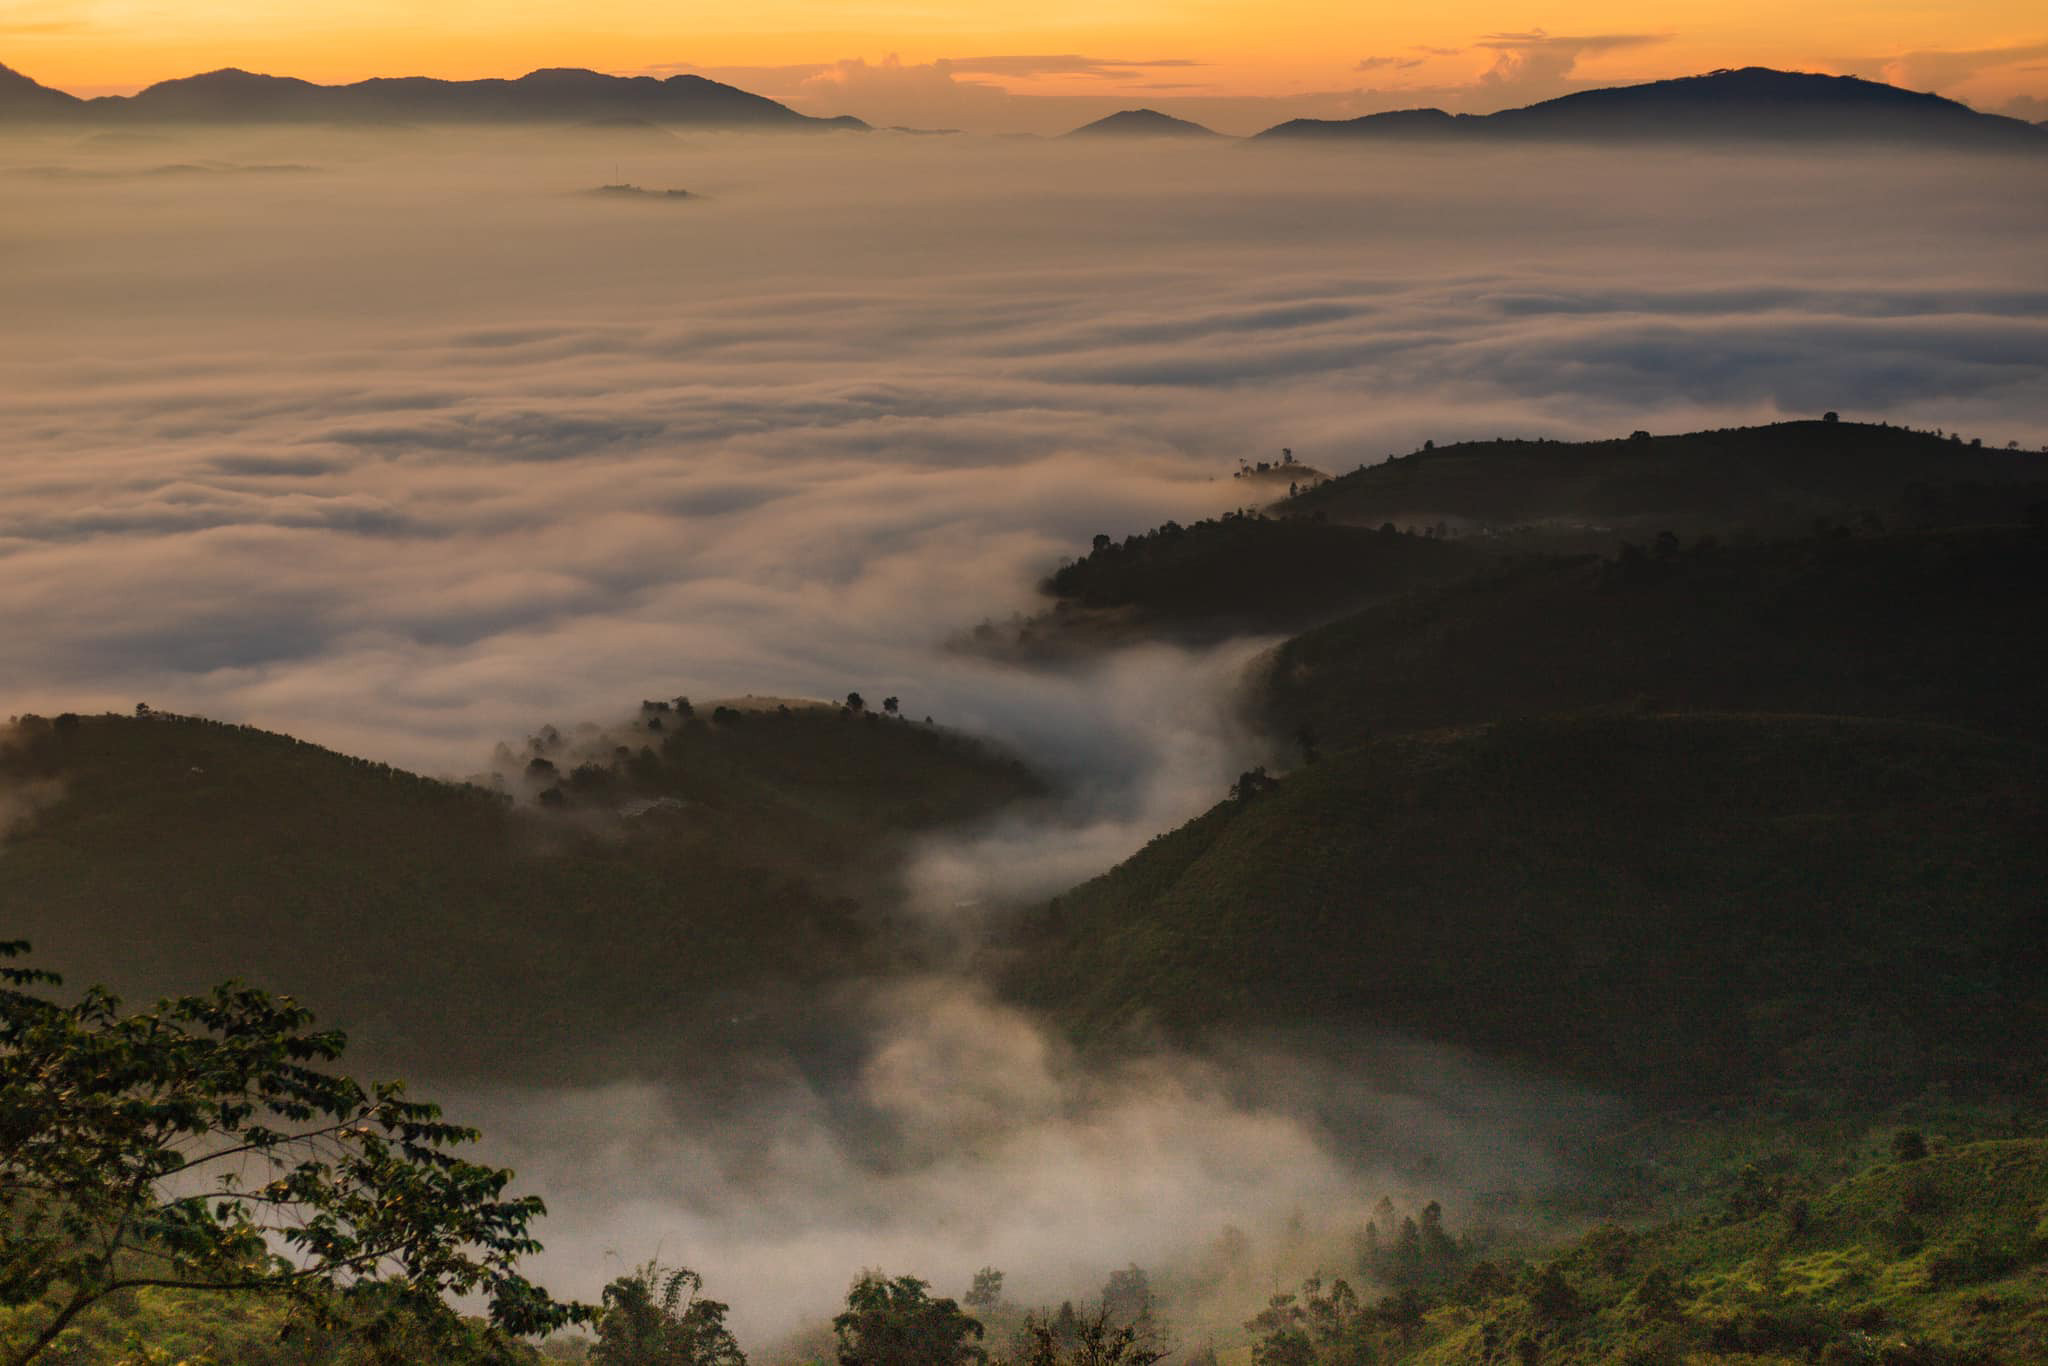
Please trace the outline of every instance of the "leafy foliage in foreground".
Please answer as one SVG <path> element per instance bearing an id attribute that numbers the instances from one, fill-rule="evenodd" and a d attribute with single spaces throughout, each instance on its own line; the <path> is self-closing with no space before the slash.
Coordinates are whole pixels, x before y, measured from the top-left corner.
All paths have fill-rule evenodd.
<path id="1" fill-rule="evenodd" d="M 311 1014 L 291 1001 L 232 984 L 124 1016 L 115 997 L 95 987 L 67 1006 L 40 993 L 58 982 L 40 970 L 7 968 L 0 1012 L 0 1305 L 14 1311 L 6 1328 L 8 1362 L 27 1363 L 51 1347 L 77 1318 L 118 1292 L 145 1288 L 278 1295 L 330 1326 L 336 1301 L 381 1302 L 452 1343 L 468 1335 L 443 1300 L 472 1293 L 488 1298 L 493 1327 L 513 1337 L 545 1332 L 589 1316 L 582 1307 L 557 1303 L 517 1272 L 517 1260 L 540 1249 L 528 1228 L 545 1211 L 538 1197 L 506 1197 L 511 1172 L 463 1161 L 449 1150 L 479 1137 L 390 1083 L 366 1087 L 327 1068 L 343 1051 L 340 1034 L 313 1031 Z M 18 956 L 27 945 L 10 941 L 0 955 Z"/>

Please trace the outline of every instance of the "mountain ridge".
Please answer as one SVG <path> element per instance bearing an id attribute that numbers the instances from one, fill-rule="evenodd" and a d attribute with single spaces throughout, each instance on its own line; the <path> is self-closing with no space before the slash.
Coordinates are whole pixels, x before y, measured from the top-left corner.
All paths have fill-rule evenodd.
<path id="1" fill-rule="evenodd" d="M 130 96 L 103 96 L 86 101 L 42 85 L 16 71 L 0 66 L 0 120 L 189 123 L 395 120 L 465 123 L 511 123 L 629 117 L 694 125 L 802 130 L 867 129 L 865 122 L 848 116 L 821 118 L 802 114 L 772 99 L 696 75 L 618 77 L 580 68 L 541 68 L 512 79 L 445 80 L 426 76 L 376 77 L 336 86 L 228 67 L 157 82 Z"/>
<path id="2" fill-rule="evenodd" d="M 1222 134 L 1201 124 L 1147 108 L 1136 108 L 1120 111 L 1074 129 L 1063 135 L 1068 138 L 1169 137 L 1197 140 L 1223 138 Z"/>
<path id="3" fill-rule="evenodd" d="M 1864 79 L 1750 66 L 1637 84 L 1582 90 L 1527 106 L 1477 116 L 1429 108 L 1384 111 L 1343 120 L 1298 118 L 1262 130 L 1252 141 L 1585 142 L 1628 144 L 1738 142 L 1829 144 L 1869 142 L 2009 151 L 2048 150 L 2048 125 L 1979 111 L 1945 97 Z M 380 120 L 498 123 L 634 118 L 717 127 L 866 130 L 870 125 L 852 116 L 808 116 L 766 97 L 697 75 L 615 76 L 580 68 L 541 68 L 519 77 L 456 81 L 424 76 L 376 77 L 337 86 L 227 68 L 157 82 L 130 96 L 75 97 L 0 64 L 0 122 L 314 122 Z M 1200 124 L 1147 108 L 1123 110 L 1063 134 L 1090 138 L 1122 136 L 1224 137 Z"/>
<path id="4" fill-rule="evenodd" d="M 2013 118 L 1983 113 L 1943 97 L 1852 77 L 1745 67 L 1639 84 L 1578 91 L 1532 105 L 1481 115 L 1448 113 L 1439 109 L 1392 111 L 1346 120 L 1294 119 L 1256 134 L 1257 139 L 1430 139 L 1661 142 L 1792 140 L 1811 142 L 1881 141 L 2007 149 L 2048 149 L 2038 127 Z"/>

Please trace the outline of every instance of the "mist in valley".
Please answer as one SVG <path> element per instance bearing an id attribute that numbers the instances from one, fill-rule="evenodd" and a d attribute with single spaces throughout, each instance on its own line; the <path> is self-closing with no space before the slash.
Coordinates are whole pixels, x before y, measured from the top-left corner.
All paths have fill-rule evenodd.
<path id="1" fill-rule="evenodd" d="M 905 721 L 988 737 L 1045 777 L 1053 798 L 911 840 L 865 897 L 917 927 L 904 971 L 842 983 L 805 1048 L 750 1056 L 742 1088 L 698 1087 L 723 1068 L 715 1027 L 585 1087 L 537 1087 L 444 1068 L 419 1037 L 391 1055 L 550 1202 L 537 1278 L 577 1296 L 655 1255 L 699 1268 L 751 1350 L 821 1321 L 863 1266 L 925 1276 L 950 1295 L 991 1264 L 1020 1304 L 1086 1297 L 1129 1262 L 1151 1271 L 1180 1347 L 1226 1341 L 1279 1281 L 1356 1268 L 1353 1238 L 1383 1193 L 1410 1211 L 1440 1199 L 1457 1227 L 1529 1225 L 1621 1102 L 1429 1043 L 1380 1036 L 1268 1037 L 1087 1055 L 989 986 L 984 935 L 1221 801 L 1240 770 L 1289 758 L 1237 705 L 1269 639 L 1139 644 L 1089 660 L 1020 665 L 957 648 L 963 630 L 1041 607 L 1040 580 L 1094 537 L 1212 516 L 1255 500 L 1230 472 L 1285 446 L 1318 470 L 1341 473 L 1432 441 L 1688 430 L 1841 410 L 1859 420 L 1945 425 L 2037 448 L 2048 436 L 2048 266 L 2038 248 L 2042 182 L 1988 157 L 1583 150 L 1090 146 L 993 139 L 413 129 L 211 130 L 141 140 L 25 134 L 0 140 L 1 368 L 0 565 L 0 684 L 13 711 L 128 711 L 135 703 L 249 723 L 425 773 L 465 776 L 542 724 L 634 726 L 633 698 L 900 698 Z M 587 192 L 610 182 L 690 190 L 690 199 L 612 199 Z M 596 924 L 590 950 L 630 974 L 635 952 Z M 77 982 L 128 971 L 112 949 L 104 963 L 55 963 Z M 0 793 L 0 828 L 48 798 Z"/>

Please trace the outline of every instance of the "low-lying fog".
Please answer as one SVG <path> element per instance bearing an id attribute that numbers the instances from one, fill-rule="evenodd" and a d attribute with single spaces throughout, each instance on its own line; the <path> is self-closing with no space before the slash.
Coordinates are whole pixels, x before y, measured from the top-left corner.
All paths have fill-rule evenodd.
<path id="1" fill-rule="evenodd" d="M 547 722 L 612 717 L 641 696 L 899 694 L 906 712 L 997 735 L 1080 781 L 1091 823 L 1053 839 L 1019 828 L 928 851 L 910 885 L 932 908 L 1078 881 L 1217 799 L 1254 748 L 1229 722 L 1226 693 L 1253 646 L 1133 652 L 1069 674 L 1010 671 L 941 648 L 959 628 L 1031 607 L 1036 579 L 1091 537 L 1211 514 L 1243 500 L 1230 470 L 1280 449 L 1335 472 L 1435 438 L 1618 435 L 1839 411 L 2036 445 L 2048 439 L 2048 269 L 2040 166 L 1961 157 L 1079 144 L 945 137 L 299 130 L 0 139 L 0 432 L 0 712 L 157 706 L 249 722 L 431 772 L 475 772 L 493 744 Z M 544 1269 L 557 1290 L 582 1293 L 655 1252 L 698 1266 L 754 1336 L 824 1313 L 861 1265 L 927 1273 L 953 1294 L 979 1264 L 1008 1267 L 1019 1297 L 1072 1295 L 1131 1258 L 1194 1275 L 1225 1224 L 1273 1251 L 1297 1208 L 1304 1265 L 1384 1188 L 1458 1199 L 1550 1175 L 1551 1143 L 1594 1104 L 1542 1083 L 1374 1041 L 1226 1062 L 1160 1056 L 1112 1077 L 1086 1074 L 1032 1023 L 959 980 L 894 987 L 857 1077 L 860 1106 L 893 1126 L 884 1157 L 855 1149 L 814 1092 L 763 1094 L 754 1142 L 693 1128 L 688 1099 L 651 1088 L 453 1097 L 553 1203 Z M 689 200 L 586 194 L 615 181 L 694 192 Z"/>
<path id="2" fill-rule="evenodd" d="M 0 409 L 9 458 L 0 474 L 0 685 L 14 708 L 162 706 L 238 718 L 428 770 L 469 772 L 496 738 L 675 692 L 899 693 L 912 714 L 1000 730 L 1015 699 L 928 647 L 957 627 L 1028 604 L 1035 578 L 1088 539 L 1233 505 L 1235 460 L 1287 447 L 1327 471 L 1458 436 L 1612 434 L 1840 410 L 2040 443 L 2048 437 L 2042 171 L 2031 163 L 1854 155 L 1755 160 L 1686 153 L 1362 151 L 913 137 L 290 131 L 136 141 L 136 134 L 2 141 Z M 578 193 L 615 180 L 702 193 L 702 201 L 611 201 Z"/>

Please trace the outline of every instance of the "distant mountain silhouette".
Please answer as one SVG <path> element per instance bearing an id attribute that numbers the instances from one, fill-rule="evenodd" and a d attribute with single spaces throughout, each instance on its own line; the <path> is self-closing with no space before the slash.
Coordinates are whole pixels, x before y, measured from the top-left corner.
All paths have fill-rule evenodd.
<path id="1" fill-rule="evenodd" d="M 0 64 L 0 120 L 30 120 L 67 117 L 83 109 L 86 103 L 69 94 L 43 86 L 9 67 Z"/>
<path id="2" fill-rule="evenodd" d="M 1467 115 L 1453 115 L 1437 108 L 1420 108 L 1372 114 L 1349 120 L 1296 119 L 1254 135 L 1260 138 L 1327 138 L 1378 137 L 1408 139 L 1437 139 L 1465 134 L 1475 117 Z"/>
<path id="3" fill-rule="evenodd" d="M 1637 85 L 1582 91 L 1531 106 L 1484 115 L 1451 115 L 1435 109 L 1402 111 L 1341 121 L 1302 119 L 1284 123 L 1257 135 L 1269 139 L 1323 138 L 1504 140 L 1527 139 L 1589 142 L 1702 141 L 1834 142 L 1869 141 L 2002 150 L 2048 149 L 2040 128 L 2016 119 L 1980 113 L 1949 99 L 1855 78 L 1780 71 L 1755 67 Z"/>
<path id="4" fill-rule="evenodd" d="M 1171 116 L 1149 109 L 1141 108 L 1122 111 L 1070 131 L 1066 137 L 1155 137 L 1214 138 L 1224 136 L 1200 124 Z"/>
<path id="5" fill-rule="evenodd" d="M 623 120 L 702 126 L 813 130 L 867 127 L 857 118 L 812 119 L 768 98 L 695 75 L 619 77 L 582 69 L 543 69 L 515 79 L 451 81 L 423 77 L 375 78 L 347 85 L 324 86 L 298 79 L 226 69 L 161 82 L 130 96 L 79 100 L 0 67 L 0 118 L 9 121 L 87 120 L 104 123 L 341 122 L 501 123 Z"/>

